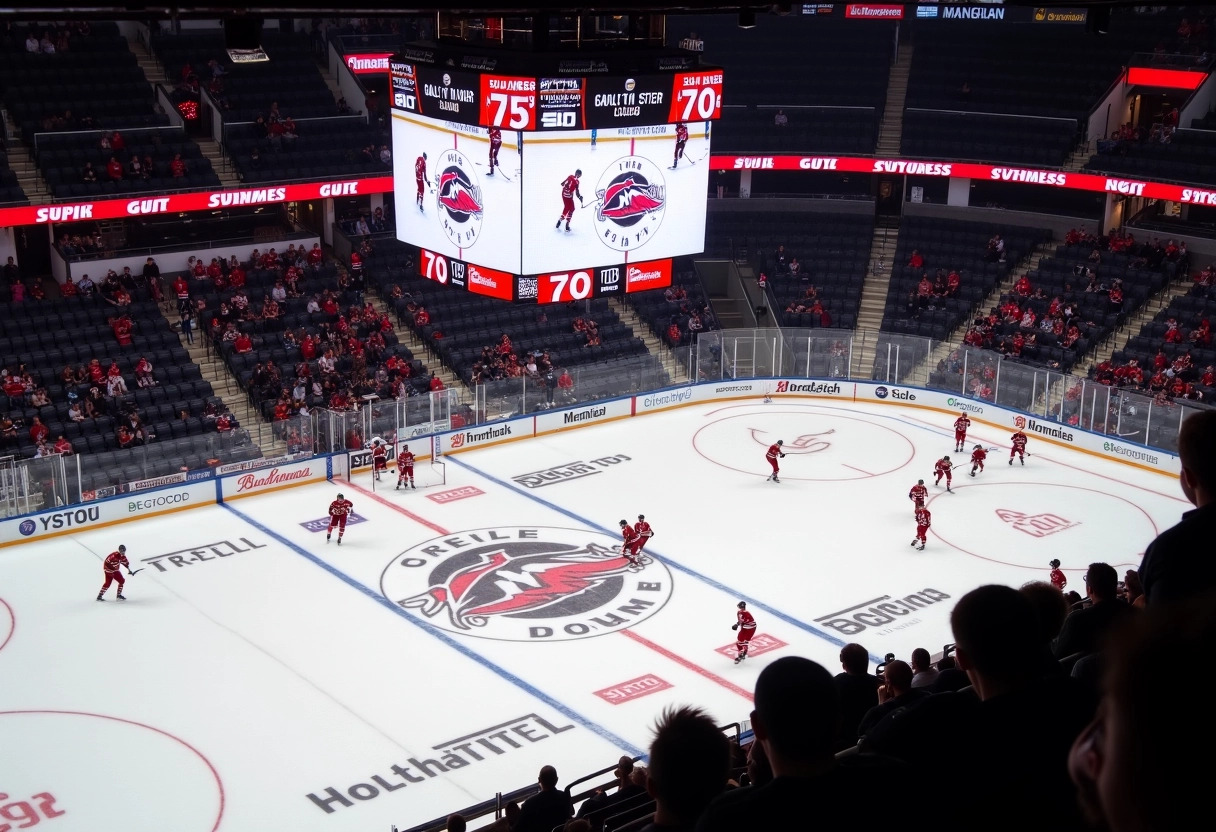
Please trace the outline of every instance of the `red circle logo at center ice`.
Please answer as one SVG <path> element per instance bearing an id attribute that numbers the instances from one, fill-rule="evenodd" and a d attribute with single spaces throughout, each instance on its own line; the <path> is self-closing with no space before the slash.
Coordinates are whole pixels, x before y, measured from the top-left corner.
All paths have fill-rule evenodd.
<path id="1" fill-rule="evenodd" d="M 449 632 L 499 640 L 532 642 L 589 638 L 629 627 L 661 610 L 671 593 L 671 577 L 665 566 L 655 558 L 639 572 L 631 572 L 629 561 L 621 552 L 621 539 L 596 531 L 547 527 L 502 526 L 457 532 L 418 544 L 399 555 L 383 570 L 381 592 L 401 608 L 412 611 L 431 624 Z"/>
<path id="2" fill-rule="evenodd" d="M 596 190 L 597 208 L 594 219 L 601 242 L 614 250 L 623 251 L 639 248 L 651 239 L 658 229 L 664 217 L 666 205 L 664 180 L 658 166 L 643 156 L 630 156 L 619 159 L 608 166 L 600 177 Z"/>
<path id="3" fill-rule="evenodd" d="M 478 239 L 482 226 L 484 207 L 483 194 L 469 159 L 458 150 L 450 149 L 440 154 L 438 165 L 440 169 L 436 184 L 436 199 L 439 209 L 440 223 L 445 234 L 454 245 L 461 249 L 470 248 Z"/>

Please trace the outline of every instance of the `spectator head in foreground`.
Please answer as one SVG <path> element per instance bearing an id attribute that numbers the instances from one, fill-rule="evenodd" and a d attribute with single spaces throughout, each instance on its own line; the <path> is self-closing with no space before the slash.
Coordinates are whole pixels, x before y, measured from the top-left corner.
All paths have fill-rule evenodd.
<path id="1" fill-rule="evenodd" d="M 710 802 L 723 791 L 730 776 L 731 755 L 729 741 L 713 720 L 701 709 L 689 706 L 665 709 L 655 726 L 655 735 L 651 745 L 647 789 L 656 802 L 655 826 L 692 827 Z"/>
<path id="2" fill-rule="evenodd" d="M 1015 589 L 999 585 L 986 585 L 973 590 L 962 597 L 951 613 L 951 626 L 956 643 L 956 656 L 959 667 L 966 672 L 979 697 L 983 701 L 1003 693 L 1020 688 L 1036 677 L 1040 626 L 1031 603 Z"/>
<path id="3" fill-rule="evenodd" d="M 772 662 L 760 673 L 755 686 L 755 709 L 751 715 L 756 738 L 761 742 L 775 776 L 811 776 L 831 768 L 834 762 L 834 743 L 839 711 L 837 692 L 831 674 L 821 666 L 806 658 L 791 656 Z"/>
<path id="4" fill-rule="evenodd" d="M 1182 424 L 1178 440 L 1181 469 L 1180 480 L 1183 493 L 1192 504 L 1201 508 L 1211 503 L 1216 493 L 1216 411 L 1207 410 L 1195 413 L 1187 418 Z"/>
<path id="5" fill-rule="evenodd" d="M 867 649 L 862 645 L 855 643 L 850 643 L 841 648 L 840 659 L 844 672 L 851 674 L 868 674 L 869 662 L 869 654 Z"/>
<path id="6" fill-rule="evenodd" d="M 1096 717 L 1077 739 L 1070 754 L 1069 771 L 1078 788 L 1080 804 L 1096 825 L 1111 832 L 1146 832 L 1150 830 L 1187 828 L 1206 815 L 1211 767 L 1198 762 L 1197 756 L 1216 743 L 1216 727 L 1210 719 L 1194 720 L 1194 692 L 1212 690 L 1216 680 L 1212 662 L 1202 659 L 1216 641 L 1216 595 L 1207 593 L 1200 597 L 1131 617 L 1111 642 L 1102 703 Z M 1179 680 L 1177 668 L 1188 667 L 1185 683 Z"/>

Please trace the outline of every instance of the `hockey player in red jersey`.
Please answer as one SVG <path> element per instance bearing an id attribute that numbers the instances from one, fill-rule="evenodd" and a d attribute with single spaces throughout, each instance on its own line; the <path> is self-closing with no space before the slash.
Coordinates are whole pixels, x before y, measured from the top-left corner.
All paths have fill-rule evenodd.
<path id="1" fill-rule="evenodd" d="M 112 582 L 117 582 L 117 600 L 126 600 L 123 591 L 125 580 L 120 572 L 123 567 L 127 567 L 129 572 L 129 562 L 125 555 L 126 549 L 125 545 L 119 545 L 118 549 L 107 556 L 102 564 L 105 576 L 105 581 L 97 596 L 97 601 L 104 601 L 104 595 Z"/>
<path id="2" fill-rule="evenodd" d="M 779 466 L 777 461 L 778 457 L 784 458 L 785 454 L 780 450 L 783 444 L 783 440 L 777 440 L 777 442 L 769 447 L 766 453 L 766 457 L 773 471 L 767 479 L 779 483 Z"/>
<path id="3" fill-rule="evenodd" d="M 563 209 L 555 228 L 560 228 L 564 220 L 566 232 L 571 230 L 570 223 L 574 210 L 574 199 L 576 195 L 581 203 L 583 199 L 579 188 L 579 184 L 582 173 L 581 169 L 577 169 L 561 183 L 561 193 Z"/>
<path id="4" fill-rule="evenodd" d="M 341 545 L 348 516 L 353 508 L 353 504 L 344 498 L 343 494 L 339 493 L 329 508 L 330 522 L 326 539 L 326 543 L 330 541 L 335 526 L 339 527 L 338 544 Z"/>
<path id="5" fill-rule="evenodd" d="M 372 454 L 374 475 L 374 479 L 378 481 L 381 479 L 381 471 L 387 470 L 388 452 L 387 444 L 378 437 L 373 441 L 371 450 Z"/>
<path id="6" fill-rule="evenodd" d="M 634 528 L 629 525 L 623 518 L 619 523 L 623 539 L 621 553 L 630 561 L 631 567 L 642 568 L 642 563 L 639 553 L 645 541 Z"/>
<path id="7" fill-rule="evenodd" d="M 952 491 L 951 487 L 952 479 L 952 464 L 949 456 L 944 456 L 942 459 L 937 461 L 934 467 L 935 481 L 935 485 L 939 485 L 941 480 L 944 476 L 946 480 L 946 489 L 948 492 Z"/>
<path id="8" fill-rule="evenodd" d="M 987 451 L 982 446 L 978 444 L 974 446 L 971 457 L 972 468 L 970 474 L 971 477 L 976 477 L 977 471 L 982 472 L 984 469 L 984 461 L 987 455 Z"/>
<path id="9" fill-rule="evenodd" d="M 686 143 L 689 135 L 687 127 L 684 122 L 677 122 L 675 129 L 675 137 L 676 139 L 672 170 L 676 169 L 679 161 L 683 156 Z"/>
<path id="10" fill-rule="evenodd" d="M 966 413 L 962 413 L 954 422 L 955 440 L 955 452 L 963 452 L 965 449 L 966 435 L 971 422 Z"/>
<path id="11" fill-rule="evenodd" d="M 740 601 L 737 605 L 737 619 L 731 630 L 737 631 L 736 648 L 738 652 L 734 664 L 739 664 L 747 657 L 749 644 L 756 631 L 756 623 L 754 617 L 746 609 L 746 602 Z"/>
<path id="12" fill-rule="evenodd" d="M 426 169 L 427 155 L 424 151 L 416 160 L 415 165 L 415 173 L 417 189 L 417 195 L 416 200 L 420 211 L 424 210 L 423 199 L 424 201 L 424 184 L 429 186 L 429 181 L 426 175 Z"/>
<path id="13" fill-rule="evenodd" d="M 1019 458 L 1021 463 L 1024 467 L 1025 454 L 1025 450 L 1027 442 L 1027 435 L 1019 429 L 1011 437 L 1012 446 L 1008 464 L 1013 466 L 1013 460 L 1016 454 Z"/>
<path id="14" fill-rule="evenodd" d="M 650 538 L 654 536 L 654 532 L 651 526 L 645 519 L 645 515 L 639 514 L 636 525 L 634 523 L 634 529 L 641 539 L 638 549 L 639 554 Z"/>
<path id="15" fill-rule="evenodd" d="M 407 487 L 417 489 L 414 480 L 414 469 L 415 455 L 409 451 L 408 445 L 403 445 L 397 457 L 398 480 L 394 490 L 399 489 L 404 482 Z"/>
<path id="16" fill-rule="evenodd" d="M 915 514 L 915 518 L 917 525 L 916 535 L 910 545 L 918 548 L 918 550 L 924 550 L 927 539 L 926 535 L 931 525 L 931 514 L 927 508 L 921 507 L 916 510 Z"/>
<path id="17" fill-rule="evenodd" d="M 1056 559 L 1052 559 L 1049 564 L 1051 571 L 1049 577 L 1050 582 L 1059 590 L 1063 592 L 1067 585 L 1067 579 L 1063 572 L 1060 568 L 1061 564 L 1060 560 Z"/>
<path id="18" fill-rule="evenodd" d="M 920 508 L 924 506 L 927 495 L 927 489 L 924 484 L 924 480 L 920 479 L 917 484 L 910 489 L 908 496 L 914 503 L 915 508 Z"/>
<path id="19" fill-rule="evenodd" d="M 498 166 L 498 155 L 502 142 L 502 136 L 500 128 L 492 126 L 489 130 L 489 141 L 490 145 L 489 152 L 489 169 L 488 176 L 494 176 L 494 168 Z"/>

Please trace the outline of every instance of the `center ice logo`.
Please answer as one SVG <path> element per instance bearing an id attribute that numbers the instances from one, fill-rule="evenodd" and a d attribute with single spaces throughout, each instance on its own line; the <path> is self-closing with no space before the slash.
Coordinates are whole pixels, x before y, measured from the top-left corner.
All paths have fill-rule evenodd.
<path id="1" fill-rule="evenodd" d="M 601 242 L 615 251 L 626 251 L 641 247 L 656 233 L 664 217 L 666 205 L 664 180 L 660 169 L 648 159 L 638 156 L 622 157 L 609 165 L 601 176 L 596 189 L 597 206 L 594 221 Z"/>
<path id="2" fill-rule="evenodd" d="M 831 445 L 830 441 L 821 438 L 835 433 L 835 428 L 817 433 L 799 435 L 792 440 L 783 444 L 782 449 L 786 454 L 807 454 L 827 450 Z M 775 440 L 764 430 L 753 428 L 749 428 L 753 441 L 765 448 L 769 447 Z"/>
<path id="3" fill-rule="evenodd" d="M 380 581 L 383 594 L 402 608 L 416 611 L 432 624 L 450 632 L 508 641 L 565 640 L 592 637 L 631 626 L 658 612 L 670 597 L 671 576 L 657 560 L 641 572 L 631 574 L 617 538 L 587 530 L 529 527 L 499 527 L 460 532 L 426 542 L 406 550 L 387 566 Z"/>
<path id="4" fill-rule="evenodd" d="M 460 150 L 448 149 L 441 154 L 438 161 L 439 172 L 436 185 L 436 199 L 439 209 L 440 224 L 446 236 L 457 248 L 468 249 L 477 241 L 482 227 L 484 208 L 483 194 L 475 175 L 473 165 Z"/>

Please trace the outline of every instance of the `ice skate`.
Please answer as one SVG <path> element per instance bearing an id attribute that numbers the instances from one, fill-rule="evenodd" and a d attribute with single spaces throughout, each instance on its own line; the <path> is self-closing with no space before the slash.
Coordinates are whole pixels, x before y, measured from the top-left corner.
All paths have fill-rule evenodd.
<path id="1" fill-rule="evenodd" d="M 411 481 L 410 488 L 416 490 L 416 485 L 412 482 Z"/>
<path id="2" fill-rule="evenodd" d="M 974 478 L 976 476 L 976 472 L 977 471 L 973 470 L 970 472 L 970 476 Z"/>
<path id="3" fill-rule="evenodd" d="M 1024 465 L 1024 457 L 1020 457 L 1020 463 L 1023 467 Z"/>
<path id="4" fill-rule="evenodd" d="M 106 600 L 105 599 L 102 594 L 99 594 L 96 599 L 98 601 L 104 602 Z"/>
<path id="5" fill-rule="evenodd" d="M 734 664 L 738 665 L 747 657 L 743 654 L 739 654 L 734 661 Z"/>
<path id="6" fill-rule="evenodd" d="M 331 534 L 327 534 L 326 541 L 327 543 L 330 542 L 331 538 Z"/>
<path id="7" fill-rule="evenodd" d="M 571 228 L 569 224 L 567 223 L 566 227 L 565 225 L 565 230 L 566 232 L 570 232 L 571 230 Z"/>
<path id="8" fill-rule="evenodd" d="M 561 219 L 559 219 L 559 221 L 555 225 L 555 229 L 559 229 L 561 225 Z"/>
<path id="9" fill-rule="evenodd" d="M 917 550 L 919 551 L 923 551 L 925 547 L 925 546 L 924 542 L 920 541 L 918 541 Z"/>
<path id="10" fill-rule="evenodd" d="M 341 546 L 342 542 L 342 538 L 341 536 L 338 538 L 337 545 Z"/>
<path id="11" fill-rule="evenodd" d="M 492 168 L 491 169 L 487 174 L 487 176 L 491 176 L 491 178 L 494 174 L 494 172 Z"/>
<path id="12" fill-rule="evenodd" d="M 117 596 L 117 600 L 125 601 L 126 600 L 125 596 L 120 593 Z"/>
<path id="13" fill-rule="evenodd" d="M 1013 461 L 1012 456 L 1007 463 L 1011 466 L 1013 465 Z"/>
<path id="14" fill-rule="evenodd" d="M 912 542 L 911 540 L 910 546 L 915 547 L 917 546 L 918 541 L 919 540 L 914 538 Z"/>
<path id="15" fill-rule="evenodd" d="M 398 482 L 395 486 L 395 490 L 399 490 L 401 486 L 400 482 Z"/>
<path id="16" fill-rule="evenodd" d="M 952 489 L 950 485 L 947 485 L 946 490 L 948 492 L 953 494 Z"/>

